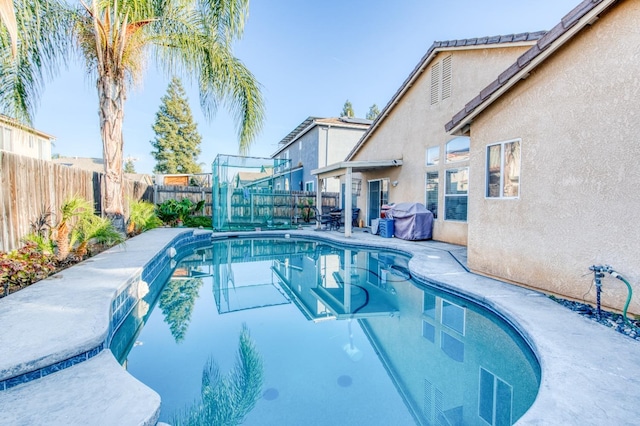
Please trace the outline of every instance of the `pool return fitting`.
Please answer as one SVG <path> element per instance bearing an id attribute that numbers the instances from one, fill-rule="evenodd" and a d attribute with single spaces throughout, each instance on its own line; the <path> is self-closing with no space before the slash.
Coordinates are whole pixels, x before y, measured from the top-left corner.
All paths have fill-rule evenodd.
<path id="1" fill-rule="evenodd" d="M 609 273 L 611 276 L 620 280 L 626 284 L 628 290 L 628 294 L 623 311 L 623 318 L 625 323 L 633 328 L 638 329 L 637 327 L 630 323 L 627 317 L 627 310 L 632 297 L 632 290 L 631 286 L 627 280 L 613 269 L 610 265 L 593 265 L 588 268 L 594 272 L 594 281 L 596 288 L 596 317 L 599 321 L 601 318 L 601 302 L 602 280 L 605 276 L 605 273 Z"/>

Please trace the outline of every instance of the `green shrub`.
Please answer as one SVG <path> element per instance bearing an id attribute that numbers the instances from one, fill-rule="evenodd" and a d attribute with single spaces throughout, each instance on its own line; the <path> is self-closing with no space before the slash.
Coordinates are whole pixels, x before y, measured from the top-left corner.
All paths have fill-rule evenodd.
<path id="1" fill-rule="evenodd" d="M 189 227 L 199 228 L 201 226 L 204 228 L 212 228 L 212 216 L 188 216 L 184 222 L 184 226 Z"/>
<path id="2" fill-rule="evenodd" d="M 131 236 L 136 235 L 148 230 L 162 226 L 163 222 L 156 214 L 156 208 L 153 203 L 148 202 L 141 200 L 130 203 L 130 215 L 127 227 L 127 234 Z"/>
<path id="3" fill-rule="evenodd" d="M 162 222 L 171 226 L 176 226 L 178 221 L 184 222 L 187 218 L 195 213 L 202 211 L 205 203 L 203 199 L 197 203 L 195 203 L 189 199 L 184 198 L 180 201 L 173 199 L 169 199 L 162 203 L 157 205 L 156 213 Z"/>

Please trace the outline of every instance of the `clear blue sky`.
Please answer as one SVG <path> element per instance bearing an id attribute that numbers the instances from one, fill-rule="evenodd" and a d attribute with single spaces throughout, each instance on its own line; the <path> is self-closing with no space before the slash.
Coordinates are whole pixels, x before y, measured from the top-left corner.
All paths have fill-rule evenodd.
<path id="1" fill-rule="evenodd" d="M 252 0 L 244 36 L 236 45 L 234 51 L 261 83 L 266 103 L 266 121 L 262 132 L 252 146 L 250 156 L 268 157 L 277 149 L 277 143 L 308 116 L 337 117 L 346 101 L 350 99 L 357 117 L 364 117 L 373 103 L 383 108 L 434 41 L 548 30 L 581 1 L 574 0 L 378 0 Z M 35 119 L 35 128 L 56 137 L 53 152 L 65 156 L 102 157 L 102 145 L 99 132 L 97 95 L 94 82 L 89 80 L 81 65 L 73 65 L 46 86 Z M 152 125 L 169 80 L 150 65 L 141 86 L 130 90 L 125 108 L 124 137 L 124 154 L 138 159 L 135 165 L 137 172 L 151 173 L 155 163 L 151 155 Z M 203 139 L 200 160 L 207 172 L 217 154 L 237 154 L 237 133 L 233 119 L 221 108 L 213 121 L 207 121 L 201 112 L 197 93 L 187 80 L 183 79 L 193 114 Z"/>

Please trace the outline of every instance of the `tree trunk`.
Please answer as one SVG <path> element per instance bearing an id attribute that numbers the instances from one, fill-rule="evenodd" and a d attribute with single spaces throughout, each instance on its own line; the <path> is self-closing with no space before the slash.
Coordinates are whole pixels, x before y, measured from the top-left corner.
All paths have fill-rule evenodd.
<path id="1" fill-rule="evenodd" d="M 125 232 L 124 207 L 123 161 L 123 135 L 122 131 L 124 114 L 125 90 L 124 80 L 108 75 L 100 75 L 97 81 L 98 94 L 100 106 L 99 111 L 100 127 L 103 146 L 103 154 L 105 173 L 104 212 L 120 232 Z"/>

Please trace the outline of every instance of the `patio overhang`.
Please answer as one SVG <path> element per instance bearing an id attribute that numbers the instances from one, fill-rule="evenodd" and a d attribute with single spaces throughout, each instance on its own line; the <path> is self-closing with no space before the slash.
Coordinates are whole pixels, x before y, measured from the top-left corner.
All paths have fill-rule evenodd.
<path id="1" fill-rule="evenodd" d="M 318 182 L 323 179 L 345 176 L 345 188 L 352 188 L 352 179 L 353 173 L 360 173 L 380 169 L 394 167 L 398 167 L 402 165 L 402 159 L 396 159 L 394 160 L 353 161 L 346 161 L 326 166 L 325 167 L 312 170 L 311 174 L 316 176 Z M 352 222 L 350 218 L 352 217 L 352 191 L 345 191 L 344 198 L 345 209 L 344 232 L 345 237 L 350 237 L 352 232 Z M 322 206 L 322 198 L 321 185 L 317 184 L 317 190 L 316 201 L 318 206 Z M 319 221 L 316 226 L 320 228 Z"/>
<path id="2" fill-rule="evenodd" d="M 320 168 L 312 170 L 310 174 L 316 175 L 318 179 L 332 178 L 346 175 L 349 169 L 353 173 L 365 172 L 377 169 L 402 166 L 402 159 L 394 159 L 392 160 L 353 161 L 347 161 L 336 163 Z"/>

